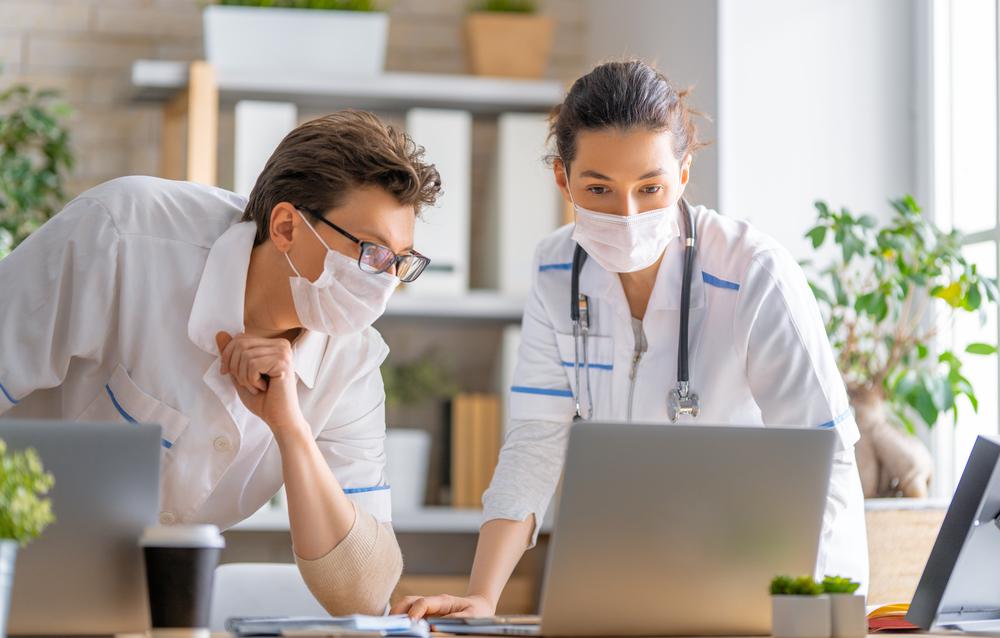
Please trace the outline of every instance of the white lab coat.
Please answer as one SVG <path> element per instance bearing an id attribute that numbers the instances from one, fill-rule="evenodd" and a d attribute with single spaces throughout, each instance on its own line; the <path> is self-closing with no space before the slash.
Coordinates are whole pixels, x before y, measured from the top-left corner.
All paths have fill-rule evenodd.
<path id="1" fill-rule="evenodd" d="M 162 425 L 160 520 L 164 523 L 210 522 L 226 528 L 249 516 L 268 501 L 282 485 L 280 453 L 268 426 L 243 406 L 228 375 L 220 375 L 215 332 L 243 332 L 244 290 L 256 225 L 240 221 L 246 199 L 220 189 L 148 177 L 124 177 L 84 192 L 0 263 L 0 414 L 7 418 L 33 417 L 82 421 L 121 422 L 123 429 L 141 421 Z M 379 367 L 389 350 L 374 328 L 343 339 L 305 331 L 293 345 L 300 405 L 324 457 L 349 496 L 381 522 L 390 520 L 389 490 L 384 476 L 384 393 Z"/>
<path id="2" fill-rule="evenodd" d="M 859 434 L 817 305 L 801 269 L 785 249 L 749 225 L 702 207 L 692 207 L 698 238 L 691 297 L 689 350 L 691 389 L 700 395 L 701 416 L 679 418 L 680 423 L 817 427 L 834 428 L 839 436 L 819 551 L 817 575 L 840 574 L 868 584 L 868 563 L 863 496 L 852 450 Z M 532 269 L 533 285 L 524 314 L 521 345 L 510 396 L 508 433 L 491 486 L 484 496 L 485 519 L 542 520 L 561 475 L 567 434 L 573 416 L 575 387 L 573 326 L 569 315 L 571 262 L 574 248 L 571 225 L 562 227 L 540 243 Z M 589 258 L 581 274 L 580 292 L 590 297 L 591 336 L 588 344 L 595 420 L 668 423 L 667 394 L 675 386 L 683 251 L 677 219 L 642 322 L 648 348 L 635 365 L 635 338 L 630 311 L 619 278 Z M 587 387 L 581 372 L 581 403 L 586 417 Z"/>

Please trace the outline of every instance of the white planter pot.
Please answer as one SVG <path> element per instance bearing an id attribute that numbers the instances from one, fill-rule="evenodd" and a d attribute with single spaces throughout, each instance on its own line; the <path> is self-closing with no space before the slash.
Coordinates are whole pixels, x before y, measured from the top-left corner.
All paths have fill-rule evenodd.
<path id="1" fill-rule="evenodd" d="M 847 594 L 830 594 L 831 618 L 831 637 L 836 638 L 864 638 L 868 632 L 868 626 L 865 605 L 865 598 L 859 595 Z"/>
<path id="2" fill-rule="evenodd" d="M 0 637 L 7 638 L 7 626 L 15 569 L 15 565 L 18 548 L 18 542 L 11 540 L 5 539 L 0 541 Z"/>
<path id="3" fill-rule="evenodd" d="M 364 12 L 209 5 L 203 11 L 205 58 L 217 69 L 223 71 L 335 74 L 380 74 L 384 69 L 388 21 L 388 15 L 383 12 Z"/>
<path id="4" fill-rule="evenodd" d="M 425 496 L 431 444 L 431 437 L 429 432 L 420 429 L 390 428 L 387 432 L 385 450 L 387 459 L 386 472 L 387 480 L 391 488 L 391 503 L 394 512 L 415 510 L 423 507 Z"/>
<path id="5" fill-rule="evenodd" d="M 806 596 L 772 595 L 772 634 L 774 638 L 831 638 L 831 614 L 830 599 L 826 595 L 816 596 Z"/>

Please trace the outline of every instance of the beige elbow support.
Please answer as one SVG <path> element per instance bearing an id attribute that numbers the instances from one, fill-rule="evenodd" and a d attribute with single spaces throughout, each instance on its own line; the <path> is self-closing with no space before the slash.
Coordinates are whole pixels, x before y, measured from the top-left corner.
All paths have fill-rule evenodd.
<path id="1" fill-rule="evenodd" d="M 370 514 L 361 510 L 355 505 L 356 516 L 354 525 L 346 537 L 326 555 L 313 561 L 296 557 L 296 562 L 306 584 L 319 603 L 333 616 L 356 614 L 382 615 L 402 572 L 403 564 L 400 548 L 389 523 L 381 524 Z"/>

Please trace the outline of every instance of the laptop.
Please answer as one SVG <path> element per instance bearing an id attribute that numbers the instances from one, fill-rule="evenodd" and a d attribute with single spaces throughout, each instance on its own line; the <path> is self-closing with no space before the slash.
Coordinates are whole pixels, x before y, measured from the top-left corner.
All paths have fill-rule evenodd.
<path id="1" fill-rule="evenodd" d="M 771 630 L 769 583 L 776 574 L 814 574 L 836 439 L 833 430 L 762 427 L 647 425 L 584 422 L 571 426 L 563 483 L 548 554 L 539 626 L 522 617 L 507 623 L 475 618 L 462 627 L 450 619 L 430 621 L 436 629 L 458 633 L 561 636 L 769 635 Z"/>
<path id="2" fill-rule="evenodd" d="M 920 579 L 905 619 L 924 630 L 957 630 L 969 634 L 1000 635 L 1000 579 L 996 570 L 1000 561 L 1000 445 L 1000 437 L 979 435 L 975 442 Z"/>
<path id="3" fill-rule="evenodd" d="M 56 520 L 35 541 L 18 551 L 8 631 L 12 635 L 107 635 L 117 633 L 145 632 L 150 627 L 141 552 L 137 543 L 144 527 L 157 523 L 160 446 L 160 426 L 123 423 L 102 424 L 17 420 L 0 420 L 0 436 L 12 451 L 35 447 L 47 471 L 56 477 L 51 495 Z"/>

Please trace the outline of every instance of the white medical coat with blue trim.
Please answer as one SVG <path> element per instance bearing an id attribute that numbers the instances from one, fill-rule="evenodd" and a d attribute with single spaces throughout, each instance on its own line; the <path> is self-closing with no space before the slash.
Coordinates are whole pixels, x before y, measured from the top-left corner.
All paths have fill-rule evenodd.
<path id="1" fill-rule="evenodd" d="M 700 396 L 700 417 L 680 417 L 679 423 L 788 426 L 834 428 L 838 438 L 819 551 L 817 573 L 850 576 L 868 586 L 868 562 L 863 495 L 853 453 L 859 434 L 818 307 L 801 268 L 786 250 L 750 225 L 692 205 L 698 240 L 691 294 L 689 345 L 691 389 Z M 521 343 L 510 395 L 508 432 L 491 486 L 484 496 L 485 519 L 542 520 L 561 476 L 567 435 L 575 410 L 574 338 L 569 311 L 571 264 L 574 247 L 571 224 L 556 231 L 539 244 L 532 269 L 533 283 L 523 318 Z M 635 365 L 635 335 L 629 308 L 619 277 L 588 259 L 581 273 L 580 292 L 589 296 L 591 329 L 588 343 L 594 420 L 668 423 L 667 394 L 675 385 L 684 250 L 677 220 L 673 220 L 671 241 L 666 249 L 642 324 L 648 346 Z M 586 416 L 588 388 L 582 371 L 580 402 Z"/>
<path id="2" fill-rule="evenodd" d="M 244 291 L 256 224 L 240 221 L 246 199 L 221 189 L 148 177 L 125 177 L 100 185 L 77 198 L 0 263 L 0 413 L 5 419 L 30 417 L 84 421 L 121 422 L 123 429 L 144 421 L 162 425 L 160 517 L 162 523 L 210 522 L 228 528 L 263 506 L 282 486 L 281 456 L 268 426 L 243 406 L 228 375 L 220 375 L 215 334 L 222 329 L 234 334 L 244 331 Z M 293 345 L 300 405 L 322 453 L 347 494 L 379 521 L 390 521 L 390 501 L 384 473 L 384 392 L 379 368 L 389 350 L 374 328 L 344 338 L 304 331 Z"/>

